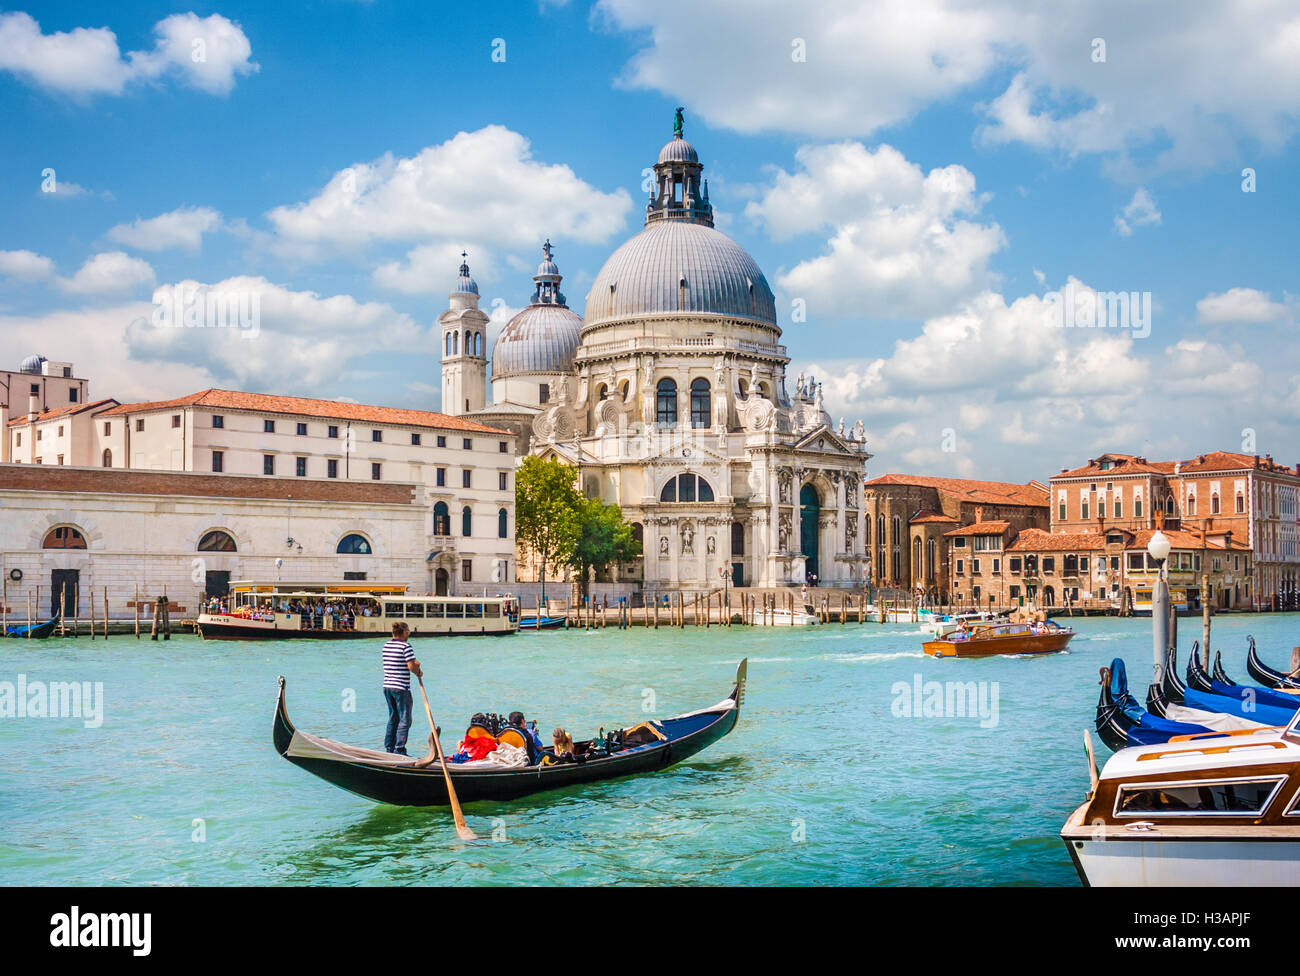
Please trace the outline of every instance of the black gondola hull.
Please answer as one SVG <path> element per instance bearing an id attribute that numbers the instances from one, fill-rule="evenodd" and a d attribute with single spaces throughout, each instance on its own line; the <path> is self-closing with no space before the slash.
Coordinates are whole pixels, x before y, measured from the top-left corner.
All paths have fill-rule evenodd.
<path id="1" fill-rule="evenodd" d="M 691 716 L 692 730 L 668 741 L 585 762 L 495 770 L 448 767 L 459 802 L 504 801 L 586 783 L 659 771 L 696 755 L 732 731 L 738 721 L 744 687 L 744 664 L 729 707 L 706 711 L 708 716 Z M 277 752 L 292 763 L 334 785 L 371 801 L 402 806 L 444 806 L 449 804 L 446 781 L 437 761 L 424 768 L 380 762 L 347 761 L 290 754 L 295 730 L 285 708 L 283 678 L 274 718 L 273 739 Z M 687 718 L 663 720 L 666 727 Z"/>
<path id="2" fill-rule="evenodd" d="M 1294 689 L 1300 687 L 1300 678 L 1292 677 L 1271 668 L 1264 664 L 1258 657 L 1253 637 L 1248 637 L 1249 646 L 1246 667 L 1249 674 L 1256 682 L 1265 687 Z"/>

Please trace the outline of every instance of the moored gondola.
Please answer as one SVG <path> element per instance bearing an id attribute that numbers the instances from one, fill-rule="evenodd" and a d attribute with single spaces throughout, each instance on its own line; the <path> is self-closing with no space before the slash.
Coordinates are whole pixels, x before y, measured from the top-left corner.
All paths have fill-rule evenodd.
<path id="1" fill-rule="evenodd" d="M 4 633 L 4 637 L 26 639 L 46 639 L 53 635 L 61 619 L 57 616 L 46 621 L 30 625 L 9 625 Z"/>
<path id="2" fill-rule="evenodd" d="M 1216 651 L 1213 666 L 1211 672 L 1211 676 L 1214 681 L 1230 687 L 1238 684 L 1228 676 L 1222 667 L 1221 656 L 1221 651 Z"/>
<path id="3" fill-rule="evenodd" d="M 1206 726 L 1168 719 L 1148 711 L 1129 693 L 1124 661 L 1116 657 L 1109 668 L 1101 668 L 1101 692 L 1097 708 L 1096 727 L 1099 736 L 1108 747 L 1116 751 L 1134 745 L 1145 745 L 1165 742 L 1177 735 L 1200 735 L 1214 731 Z"/>
<path id="4" fill-rule="evenodd" d="M 1198 645 L 1194 644 L 1188 660 L 1186 672 L 1186 688 L 1205 693 L 1212 693 L 1212 678 L 1202 665 Z M 1208 647 L 1205 652 L 1208 659 Z"/>
<path id="5" fill-rule="evenodd" d="M 457 795 L 463 804 L 479 800 L 505 801 L 545 791 L 612 778 L 659 771 L 691 757 L 728 734 L 737 724 L 745 693 L 748 660 L 739 663 L 734 686 L 728 697 L 715 706 L 649 723 L 653 728 L 644 743 L 606 750 L 599 741 L 575 742 L 575 750 L 585 761 L 515 767 L 447 765 Z M 354 747 L 297 730 L 289 719 L 285 703 L 285 679 L 280 677 L 272 735 L 276 750 L 287 760 L 332 784 L 373 801 L 403 806 L 440 806 L 449 804 L 446 782 L 439 764 L 369 749 Z"/>
<path id="6" fill-rule="evenodd" d="M 1285 688 L 1300 689 L 1300 676 L 1286 674 L 1264 665 L 1258 656 L 1253 636 L 1248 636 L 1248 652 L 1246 666 L 1248 672 L 1254 680 L 1265 687 L 1274 688 Z"/>

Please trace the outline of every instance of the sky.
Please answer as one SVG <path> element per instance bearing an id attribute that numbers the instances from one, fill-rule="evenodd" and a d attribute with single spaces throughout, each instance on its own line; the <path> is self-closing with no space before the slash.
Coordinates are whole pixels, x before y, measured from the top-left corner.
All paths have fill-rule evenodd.
<path id="1" fill-rule="evenodd" d="M 456 3 L 328 0 L 295 4 L 112 3 L 0 7 L 0 366 L 13 369 L 30 353 L 73 363 L 96 397 L 159 399 L 213 387 L 440 409 L 438 318 L 465 249 L 495 331 L 527 301 L 547 237 L 576 312 L 606 257 L 642 226 L 645 173 L 670 135 L 676 106 L 705 167 L 717 225 L 753 254 L 773 287 L 791 369 L 820 380 L 831 417 L 866 425 L 873 474 L 904 472 L 1015 481 L 1041 480 L 1109 450 L 1169 460 L 1224 449 L 1300 463 L 1300 246 L 1300 5 L 1272 0 L 1065 5 L 959 0 L 626 0 Z M 257 313 L 257 327 L 184 327 L 187 297 Z"/>

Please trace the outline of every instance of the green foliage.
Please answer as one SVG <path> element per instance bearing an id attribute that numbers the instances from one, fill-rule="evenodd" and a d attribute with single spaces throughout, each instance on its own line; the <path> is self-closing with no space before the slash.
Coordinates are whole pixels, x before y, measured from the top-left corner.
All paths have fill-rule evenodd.
<path id="1" fill-rule="evenodd" d="M 599 574 L 604 572 L 610 564 L 622 564 L 640 555 L 642 550 L 641 543 L 633 535 L 632 525 L 624 521 L 619 506 L 605 504 L 598 499 L 584 499 L 580 520 L 581 529 L 578 541 L 569 563 L 578 573 L 584 584 L 588 577 L 589 568 Z"/>
<path id="2" fill-rule="evenodd" d="M 518 541 L 543 561 L 543 565 L 570 564 L 581 534 L 581 515 L 586 501 L 576 487 L 577 472 L 573 467 L 557 460 L 529 456 L 523 460 L 516 474 L 516 536 Z"/>

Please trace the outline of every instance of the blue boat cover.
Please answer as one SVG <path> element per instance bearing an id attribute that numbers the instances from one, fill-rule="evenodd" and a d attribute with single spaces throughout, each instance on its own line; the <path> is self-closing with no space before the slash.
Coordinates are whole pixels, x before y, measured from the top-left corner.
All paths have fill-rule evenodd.
<path id="1" fill-rule="evenodd" d="M 1112 661 L 1110 672 L 1110 692 L 1113 700 L 1133 724 L 1126 732 L 1126 739 L 1129 745 L 1147 745 L 1165 743 L 1173 736 L 1209 733 L 1214 731 L 1201 725 L 1173 721 L 1150 713 L 1129 694 L 1124 662 L 1119 657 Z"/>
<path id="2" fill-rule="evenodd" d="M 1185 695 L 1185 703 L 1188 707 L 1237 716 L 1267 725 L 1286 726 L 1295 715 L 1296 708 L 1288 709 L 1258 702 L 1252 703 L 1238 697 L 1201 692 L 1189 687 Z"/>
<path id="3" fill-rule="evenodd" d="M 1252 701 L 1257 704 L 1262 704 L 1287 709 L 1293 712 L 1300 708 L 1300 697 L 1259 686 L 1247 685 L 1227 685 L 1217 681 L 1212 681 L 1211 686 L 1213 693 L 1245 702 Z"/>

